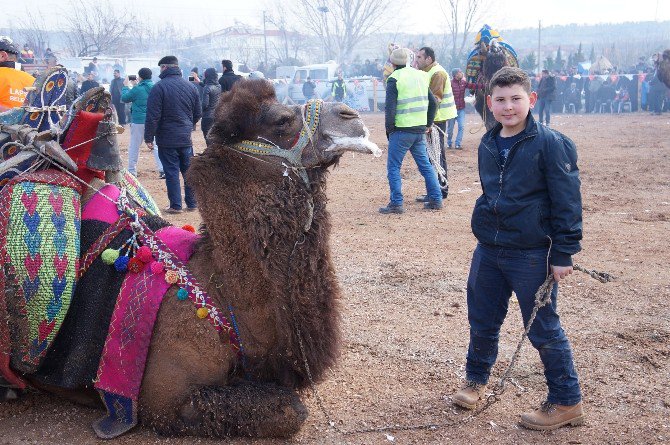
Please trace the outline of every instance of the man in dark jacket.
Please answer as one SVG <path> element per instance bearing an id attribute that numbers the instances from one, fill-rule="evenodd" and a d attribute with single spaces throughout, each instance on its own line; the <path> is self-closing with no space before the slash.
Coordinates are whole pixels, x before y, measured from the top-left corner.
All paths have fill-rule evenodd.
<path id="1" fill-rule="evenodd" d="M 218 74 L 214 68 L 206 68 L 204 75 L 203 94 L 202 105 L 203 115 L 202 113 L 201 129 L 207 142 L 207 134 L 213 123 L 215 111 L 221 91 L 221 87 L 217 80 Z"/>
<path id="2" fill-rule="evenodd" d="M 234 73 L 232 61 L 224 59 L 222 62 L 223 72 L 221 78 L 219 79 L 219 83 L 221 86 L 221 91 L 224 92 L 229 91 L 235 83 L 241 79 L 241 76 Z"/>
<path id="3" fill-rule="evenodd" d="M 96 81 L 95 80 L 95 73 L 90 71 L 87 75 L 87 79 L 82 82 L 79 94 L 80 95 L 84 94 L 87 91 L 93 88 L 100 86 L 98 82 Z"/>
<path id="4" fill-rule="evenodd" d="M 201 101 L 197 90 L 194 85 L 183 78 L 178 65 L 178 59 L 174 56 L 165 56 L 158 63 L 161 69 L 160 80 L 151 90 L 147 102 L 147 110 L 144 135 L 146 146 L 153 150 L 154 136 L 159 147 L 158 151 L 165 175 L 166 183 L 170 205 L 164 212 L 176 215 L 182 212 L 182 201 L 179 172 L 184 176 L 189 167 L 193 152 L 191 133 L 194 125 L 202 117 Z M 185 183 L 184 199 L 189 211 L 195 210 L 197 206 L 194 193 L 191 187 Z"/>
<path id="5" fill-rule="evenodd" d="M 310 100 L 310 99 L 314 98 L 315 88 L 316 90 L 316 85 L 313 81 L 312 82 L 310 77 L 307 77 L 307 78 L 304 84 L 303 83 L 302 91 L 306 101 Z"/>
<path id="6" fill-rule="evenodd" d="M 117 112 L 118 120 L 120 125 L 125 125 L 127 120 L 126 117 L 126 113 L 125 104 L 122 102 L 121 98 L 123 86 L 123 79 L 121 78 L 121 74 L 119 70 L 115 69 L 113 73 L 113 78 L 110 84 L 110 91 L 112 102 Z"/>
<path id="7" fill-rule="evenodd" d="M 552 102 L 555 98 L 555 94 L 556 86 L 555 77 L 551 75 L 547 69 L 543 69 L 542 72 L 542 76 L 539 83 L 537 91 L 537 104 L 540 124 L 545 123 L 548 127 L 550 124 L 550 119 Z"/>

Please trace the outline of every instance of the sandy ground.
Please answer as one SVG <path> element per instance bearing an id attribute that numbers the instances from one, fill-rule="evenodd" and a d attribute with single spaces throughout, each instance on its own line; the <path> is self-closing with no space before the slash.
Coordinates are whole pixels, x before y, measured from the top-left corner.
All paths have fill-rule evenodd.
<path id="1" fill-rule="evenodd" d="M 670 443 L 670 392 L 666 386 L 670 371 L 670 283 L 668 279 L 670 208 L 670 117 L 642 114 L 553 116 L 554 127 L 574 139 L 579 150 L 584 208 L 584 250 L 574 258 L 583 266 L 612 273 L 619 279 L 604 285 L 578 272 L 560 286 L 559 307 L 563 325 L 571 341 L 582 384 L 587 424 L 546 433 L 528 431 L 518 426 L 518 413 L 538 406 L 546 391 L 538 353 L 526 343 L 503 399 L 467 424 L 422 430 L 343 434 L 330 429 L 312 394 L 304 394 L 311 416 L 291 443 L 376 444 L 492 443 L 507 444 L 544 443 Z M 451 406 L 450 395 L 461 385 L 468 339 L 465 285 L 475 240 L 469 226 L 471 210 L 480 192 L 475 151 L 482 131 L 465 135 L 463 151 L 449 150 L 451 192 L 442 212 L 429 212 L 411 201 L 423 191 L 423 182 L 413 161 L 407 157 L 402 173 L 407 212 L 403 215 L 381 216 L 376 210 L 389 200 L 384 158 L 346 154 L 332 173 L 329 184 L 329 209 L 333 217 L 332 249 L 343 293 L 343 324 L 345 340 L 340 363 L 317 388 L 326 410 L 342 431 L 393 425 L 413 426 L 458 421 L 468 414 Z M 85 444 L 98 442 L 90 426 L 103 412 L 71 404 L 43 394 L 31 393 L 18 402 L 0 405 L 0 444 Z M 510 359 L 522 331 L 520 313 L 513 303 L 501 334 L 501 349 L 493 380 L 497 381 Z M 209 439 L 159 437 L 149 430 L 140 428 L 114 441 L 119 444 L 189 444 L 217 442 Z M 140 178 L 163 208 L 167 205 L 166 189 L 154 169 L 152 156 L 143 149 L 140 162 Z M 364 115 L 375 142 L 386 149 L 382 114 Z M 167 218 L 176 224 L 198 224 L 198 215 L 188 214 Z M 229 443 L 275 444 L 283 441 L 233 440 Z M 472 131 L 480 124 L 476 116 L 468 115 L 467 124 Z M 205 147 L 199 130 L 196 136 L 196 151 Z M 128 132 L 122 136 L 122 146 L 127 148 Z"/>

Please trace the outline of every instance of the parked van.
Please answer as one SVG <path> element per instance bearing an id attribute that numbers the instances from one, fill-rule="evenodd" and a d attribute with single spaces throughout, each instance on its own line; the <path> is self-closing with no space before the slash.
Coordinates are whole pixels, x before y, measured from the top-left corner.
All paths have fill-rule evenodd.
<path id="1" fill-rule="evenodd" d="M 299 104 L 305 102 L 305 98 L 302 92 L 302 87 L 308 76 L 316 85 L 315 94 L 318 98 L 324 99 L 329 99 L 331 95 L 332 83 L 337 79 L 338 65 L 335 61 L 330 61 L 323 64 L 306 65 L 298 68 L 295 72 L 292 82 L 288 86 L 288 95 L 292 101 Z M 344 79 L 347 87 L 348 95 L 355 91 L 356 85 L 363 85 L 369 102 L 369 109 L 373 111 L 375 103 L 378 109 L 383 109 L 385 101 L 385 88 L 382 82 L 370 76 L 365 76 L 361 77 Z"/>

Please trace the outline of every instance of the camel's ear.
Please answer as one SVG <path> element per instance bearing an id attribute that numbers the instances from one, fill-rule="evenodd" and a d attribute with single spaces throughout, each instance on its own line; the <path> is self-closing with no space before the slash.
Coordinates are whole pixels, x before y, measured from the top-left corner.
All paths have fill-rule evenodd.
<path id="1" fill-rule="evenodd" d="M 258 132 L 259 118 L 263 104 L 277 100 L 273 85 L 265 80 L 242 80 L 235 83 L 231 91 L 221 94 L 217 108 L 215 122 L 210 132 L 215 144 L 224 144 L 238 142 L 245 139 L 253 139 Z"/>

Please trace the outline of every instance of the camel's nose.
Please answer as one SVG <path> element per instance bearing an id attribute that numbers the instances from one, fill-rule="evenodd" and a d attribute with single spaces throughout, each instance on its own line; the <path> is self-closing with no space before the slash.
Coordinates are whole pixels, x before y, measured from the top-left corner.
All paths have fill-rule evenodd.
<path id="1" fill-rule="evenodd" d="M 334 112 L 338 114 L 340 118 L 345 119 L 356 119 L 360 117 L 357 111 L 344 104 L 339 104 L 334 108 Z"/>

